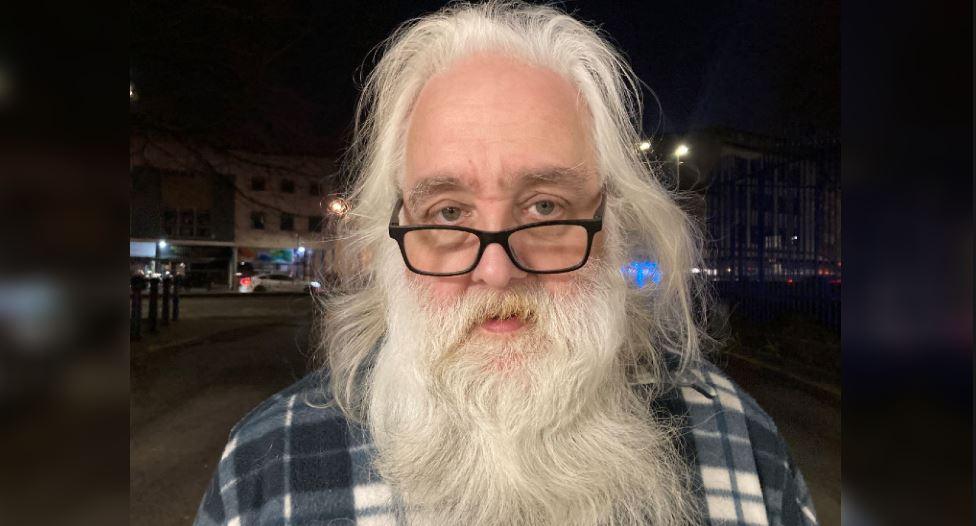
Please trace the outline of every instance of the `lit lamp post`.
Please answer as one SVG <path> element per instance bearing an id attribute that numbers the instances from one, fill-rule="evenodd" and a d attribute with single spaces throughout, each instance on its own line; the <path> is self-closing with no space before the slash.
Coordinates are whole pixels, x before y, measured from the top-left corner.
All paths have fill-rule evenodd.
<path id="1" fill-rule="evenodd" d="M 676 160 L 676 179 L 680 180 L 680 161 L 681 157 L 686 155 L 689 153 L 689 149 L 687 145 L 683 144 L 679 144 L 676 149 L 674 153 Z"/>

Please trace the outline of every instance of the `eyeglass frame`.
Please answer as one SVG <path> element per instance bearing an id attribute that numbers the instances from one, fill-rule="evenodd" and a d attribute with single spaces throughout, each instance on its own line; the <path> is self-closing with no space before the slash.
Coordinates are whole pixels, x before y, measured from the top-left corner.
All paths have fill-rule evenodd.
<path id="1" fill-rule="evenodd" d="M 389 236 L 397 241 L 404 262 L 408 269 L 417 274 L 435 277 L 446 277 L 463 275 L 473 271 L 478 265 L 487 247 L 492 244 L 499 244 L 505 251 L 511 262 L 520 270 L 534 274 L 555 274 L 571 272 L 583 267 L 588 262 L 594 236 L 602 230 L 606 196 L 605 191 L 601 196 L 601 201 L 592 219 L 567 219 L 528 223 L 511 229 L 493 232 L 455 225 L 436 225 L 428 224 L 403 226 L 399 224 L 399 214 L 403 205 L 403 199 L 399 198 L 393 211 L 389 227 Z M 582 226 L 587 230 L 587 244 L 581 262 L 574 266 L 562 269 L 541 271 L 524 267 L 516 258 L 509 244 L 509 238 L 514 233 L 526 229 L 543 226 L 558 226 L 560 225 Z M 404 240 L 407 233 L 420 230 L 446 230 L 467 232 L 477 236 L 480 244 L 477 255 L 472 265 L 463 271 L 447 273 L 436 273 L 417 270 L 410 262 L 406 250 Z"/>

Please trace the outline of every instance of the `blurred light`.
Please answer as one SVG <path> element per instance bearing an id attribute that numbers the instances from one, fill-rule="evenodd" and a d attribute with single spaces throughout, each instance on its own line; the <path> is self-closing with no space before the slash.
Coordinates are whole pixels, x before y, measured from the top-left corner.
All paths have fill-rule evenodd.
<path id="1" fill-rule="evenodd" d="M 138 100 L 138 96 L 132 82 L 130 82 L 129 89 L 129 93 L 130 101 L 134 101 Z"/>
<path id="2" fill-rule="evenodd" d="M 167 246 L 167 242 L 164 240 L 159 240 L 158 245 L 160 249 L 165 249 Z"/>
<path id="3" fill-rule="evenodd" d="M 661 282 L 661 273 L 656 262 L 652 261 L 634 261 L 625 266 L 621 269 L 622 273 L 636 284 L 637 287 L 645 287 L 649 278 L 652 283 L 657 284 Z"/>
<path id="4" fill-rule="evenodd" d="M 310 284 L 311 287 L 316 288 L 320 288 L 321 286 L 321 284 L 319 282 L 315 281 L 311 281 Z"/>
<path id="5" fill-rule="evenodd" d="M 306 251 L 306 248 L 303 246 L 299 246 L 297 249 L 298 254 L 300 255 L 304 255 Z"/>
<path id="6" fill-rule="evenodd" d="M 798 240 L 798 236 L 794 235 L 793 237 L 792 235 L 792 240 L 794 240 L 794 241 Z"/>
<path id="7" fill-rule="evenodd" d="M 22 281 L 0 281 L 0 342 L 4 353 L 12 350 L 24 353 L 40 353 L 53 350 L 49 347 L 65 337 L 69 337 L 71 317 L 67 311 L 63 285 L 44 278 L 33 278 Z"/>
<path id="8" fill-rule="evenodd" d="M 340 198 L 335 198 L 329 202 L 328 207 L 329 212 L 337 216 L 341 217 L 345 215 L 348 210 L 348 204 L 344 199 Z"/>
<path id="9" fill-rule="evenodd" d="M 246 287 L 251 285 L 252 281 L 250 277 L 242 277 L 240 281 L 240 285 Z"/>
<path id="10" fill-rule="evenodd" d="M 696 274 L 701 273 L 701 269 L 696 267 L 691 269 L 691 273 Z"/>
<path id="11" fill-rule="evenodd" d="M 680 144 L 676 149 L 674 153 L 676 157 L 681 157 L 688 154 L 689 150 L 688 146 L 684 144 Z"/>
<path id="12" fill-rule="evenodd" d="M 638 147 L 640 151 L 646 151 L 650 150 L 651 146 L 651 145 L 650 141 L 642 141 L 639 145 Z"/>

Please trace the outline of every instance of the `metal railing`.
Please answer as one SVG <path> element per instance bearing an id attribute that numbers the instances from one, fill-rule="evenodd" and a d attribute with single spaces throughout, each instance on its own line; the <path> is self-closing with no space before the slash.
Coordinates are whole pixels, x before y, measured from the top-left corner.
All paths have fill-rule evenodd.
<path id="1" fill-rule="evenodd" d="M 788 153 L 768 154 L 749 159 L 733 156 L 723 158 L 712 178 L 706 193 L 706 226 L 710 241 L 706 257 L 710 278 L 718 297 L 739 313 L 759 321 L 768 321 L 780 315 L 792 313 L 815 319 L 834 329 L 840 329 L 841 244 L 840 221 L 840 143 L 833 140 L 820 143 L 814 147 L 794 149 Z"/>

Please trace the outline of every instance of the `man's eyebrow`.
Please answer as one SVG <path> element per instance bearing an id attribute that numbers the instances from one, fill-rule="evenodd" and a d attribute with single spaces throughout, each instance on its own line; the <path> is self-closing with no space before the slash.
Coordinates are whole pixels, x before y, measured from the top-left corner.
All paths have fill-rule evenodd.
<path id="1" fill-rule="evenodd" d="M 517 172 L 505 179 L 506 186 L 524 188 L 547 185 L 564 187 L 575 194 L 581 195 L 585 193 L 585 186 L 586 172 L 577 166 L 569 167 L 549 166 L 547 167 L 530 169 Z M 405 193 L 404 201 L 408 209 L 414 209 L 426 199 L 433 195 L 446 192 L 460 190 L 469 191 L 477 189 L 466 183 L 460 178 L 447 174 L 427 177 L 417 182 Z"/>
<path id="2" fill-rule="evenodd" d="M 469 186 L 462 182 L 458 177 L 446 176 L 434 176 L 423 179 L 412 186 L 406 194 L 404 199 L 408 209 L 413 209 L 424 200 L 432 195 L 449 191 L 463 189 L 467 189 Z"/>
<path id="3" fill-rule="evenodd" d="M 524 188 L 527 187 L 547 185 L 565 187 L 570 191 L 577 194 L 583 194 L 585 191 L 585 186 L 586 172 L 578 167 L 545 167 L 547 168 L 528 170 L 516 175 L 512 180 L 516 185 Z"/>

